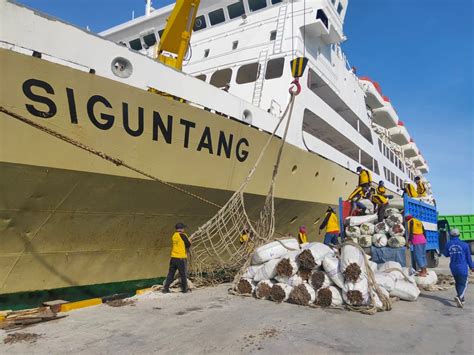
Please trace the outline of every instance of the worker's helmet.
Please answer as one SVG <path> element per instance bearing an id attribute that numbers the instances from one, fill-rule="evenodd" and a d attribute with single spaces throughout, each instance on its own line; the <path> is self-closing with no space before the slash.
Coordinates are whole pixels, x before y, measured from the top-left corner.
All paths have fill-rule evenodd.
<path id="1" fill-rule="evenodd" d="M 328 212 L 332 212 L 335 210 L 330 206 L 328 206 L 327 211 Z"/>
<path id="2" fill-rule="evenodd" d="M 379 181 L 379 186 L 384 186 L 384 181 L 382 180 Z"/>
<path id="3" fill-rule="evenodd" d="M 414 180 L 417 182 L 421 180 L 422 179 L 418 176 L 416 176 Z"/>
<path id="4" fill-rule="evenodd" d="M 450 235 L 453 237 L 458 237 L 460 234 L 459 230 L 456 227 L 454 230 L 453 228 L 450 232 Z"/>
<path id="5" fill-rule="evenodd" d="M 299 232 L 302 233 L 306 233 L 307 229 L 306 230 L 306 226 L 302 225 L 301 227 L 300 225 Z"/>
<path id="6" fill-rule="evenodd" d="M 405 216 L 405 220 L 408 221 L 412 219 L 413 217 L 413 216 L 409 214 L 410 215 Z"/>
<path id="7" fill-rule="evenodd" d="M 358 167 L 357 167 L 356 171 L 358 172 L 362 171 L 362 167 L 360 166 Z"/>

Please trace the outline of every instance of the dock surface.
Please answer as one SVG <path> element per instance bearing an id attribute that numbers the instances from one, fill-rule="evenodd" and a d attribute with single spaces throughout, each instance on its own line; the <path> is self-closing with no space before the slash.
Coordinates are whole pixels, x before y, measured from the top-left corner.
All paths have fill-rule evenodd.
<path id="1" fill-rule="evenodd" d="M 371 316 L 346 311 L 318 309 L 258 300 L 251 298 L 229 295 L 227 291 L 230 285 L 221 285 L 217 287 L 201 289 L 188 294 L 156 294 L 139 296 L 134 304 L 117 307 L 101 305 L 70 312 L 66 318 L 29 327 L 19 332 L 38 334 L 35 343 L 21 342 L 4 345 L 5 331 L 0 332 L 0 353 L 26 353 L 51 354 L 71 352 L 77 354 L 133 354 L 149 353 L 172 354 L 221 354 L 254 353 L 258 354 L 293 353 L 307 354 L 322 353 L 455 353 L 462 354 L 473 353 L 473 339 L 472 334 L 474 302 L 474 285 L 469 285 L 464 309 L 457 308 L 453 300 L 455 293 L 454 289 L 436 292 L 423 292 L 417 302 L 396 302 L 391 312 L 384 312 Z M 447 273 L 447 260 L 442 258 L 440 272 Z"/>

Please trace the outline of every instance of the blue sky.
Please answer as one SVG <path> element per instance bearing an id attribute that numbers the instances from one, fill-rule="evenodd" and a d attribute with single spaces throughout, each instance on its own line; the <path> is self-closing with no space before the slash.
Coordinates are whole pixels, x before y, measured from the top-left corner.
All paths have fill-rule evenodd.
<path id="1" fill-rule="evenodd" d="M 431 170 L 429 175 L 441 214 L 474 214 L 474 159 L 473 64 L 473 0 L 350 0 L 345 25 L 345 32 L 348 40 L 343 46 L 350 63 L 358 68 L 358 76 L 368 76 L 380 83 L 384 94 L 388 96 L 427 160 Z M 136 17 L 144 14 L 145 0 L 20 0 L 20 2 L 82 27 L 88 26 L 95 33 L 131 19 L 133 10 Z M 155 7 L 171 4 L 171 0 L 154 0 Z"/>

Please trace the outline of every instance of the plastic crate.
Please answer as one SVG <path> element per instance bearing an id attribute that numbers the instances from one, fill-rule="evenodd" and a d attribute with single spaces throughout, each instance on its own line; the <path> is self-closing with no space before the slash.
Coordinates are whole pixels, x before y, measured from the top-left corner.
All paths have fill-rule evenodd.
<path id="1" fill-rule="evenodd" d="M 408 196 L 404 196 L 404 216 L 411 215 L 415 218 L 423 222 L 432 223 L 437 229 L 438 214 L 435 206 L 422 202 L 416 199 L 409 198 Z M 426 250 L 439 250 L 439 232 L 437 231 L 426 230 L 426 234 L 427 240 Z"/>
<path id="2" fill-rule="evenodd" d="M 460 231 L 460 239 L 467 241 L 474 241 L 474 215 L 447 215 L 445 216 L 439 216 L 439 219 L 448 221 L 450 230 L 456 228 Z"/>

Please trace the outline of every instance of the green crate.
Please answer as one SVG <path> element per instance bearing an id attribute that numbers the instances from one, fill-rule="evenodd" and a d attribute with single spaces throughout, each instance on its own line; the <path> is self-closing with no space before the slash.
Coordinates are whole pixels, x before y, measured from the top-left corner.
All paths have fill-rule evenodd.
<path id="1" fill-rule="evenodd" d="M 447 220 L 451 229 L 458 228 L 461 234 L 460 239 L 467 241 L 474 241 L 474 215 L 450 215 L 446 216 L 439 216 L 439 220 Z"/>

